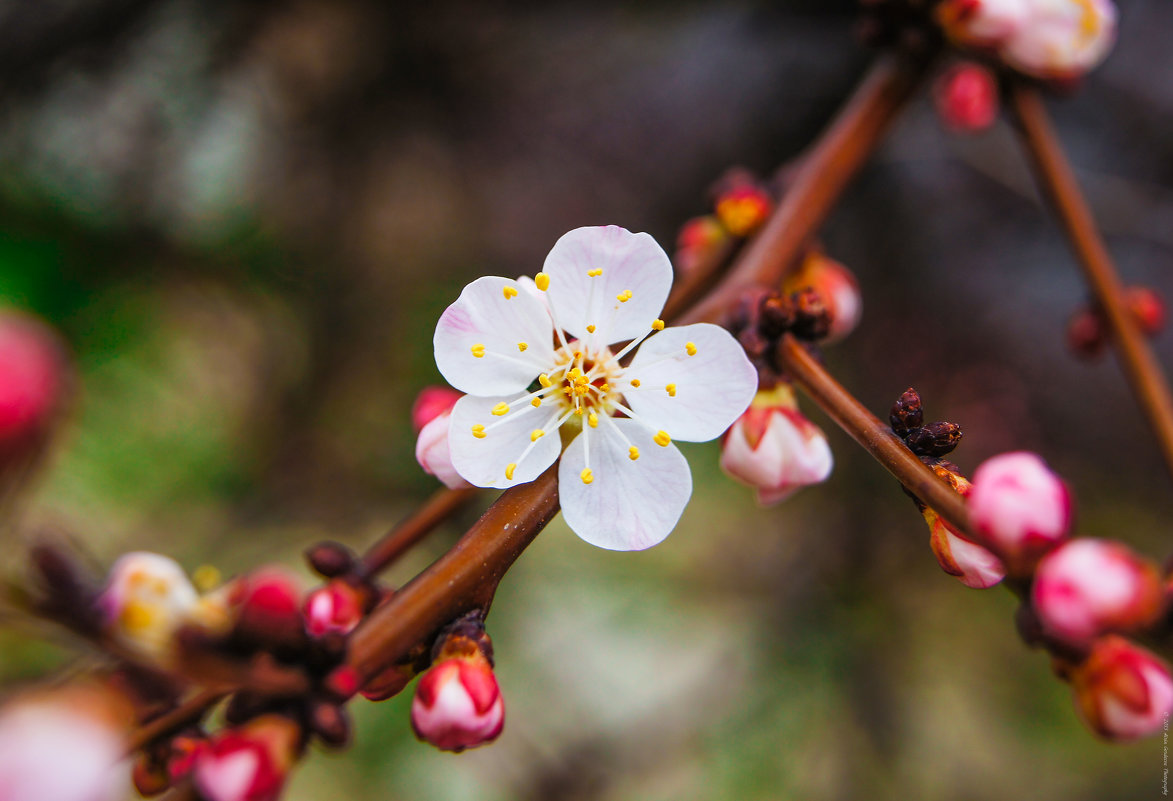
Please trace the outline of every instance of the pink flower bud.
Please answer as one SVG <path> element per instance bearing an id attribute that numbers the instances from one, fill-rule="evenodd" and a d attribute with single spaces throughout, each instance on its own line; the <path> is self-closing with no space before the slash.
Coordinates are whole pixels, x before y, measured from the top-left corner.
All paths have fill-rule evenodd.
<path id="1" fill-rule="evenodd" d="M 783 284 L 783 291 L 788 294 L 807 288 L 814 290 L 823 304 L 829 319 L 829 329 L 824 342 L 830 343 L 841 340 L 853 331 L 858 324 L 862 313 L 862 304 L 858 285 L 853 274 L 848 268 L 817 250 L 811 250 L 797 270 L 791 273 Z"/>
<path id="2" fill-rule="evenodd" d="M 682 275 L 693 271 L 706 260 L 713 258 L 724 248 L 730 240 L 729 234 L 719 220 L 712 216 L 707 215 L 690 219 L 681 228 L 677 236 L 675 254 L 672 262 Z"/>
<path id="3" fill-rule="evenodd" d="M 308 595 L 304 607 L 304 614 L 306 630 L 312 637 L 319 637 L 332 632 L 347 634 L 355 628 L 362 619 L 363 615 L 362 600 L 357 590 L 347 582 L 335 579 Z"/>
<path id="4" fill-rule="evenodd" d="M 949 69 L 937 79 L 934 88 L 934 98 L 937 111 L 944 124 L 955 131 L 970 133 L 979 132 L 993 124 L 999 112 L 999 93 L 996 79 L 987 68 L 972 62 L 964 62 Z"/>
<path id="5" fill-rule="evenodd" d="M 943 0 L 936 8 L 937 19 L 948 37 L 956 43 L 966 46 L 986 48 L 997 48 L 1003 45 L 1026 24 L 1029 14 L 1030 4 L 1021 0 Z"/>
<path id="6" fill-rule="evenodd" d="M 1127 287 L 1127 296 L 1130 310 L 1142 332 L 1151 337 L 1161 332 L 1166 325 L 1167 311 L 1166 306 L 1161 295 L 1151 288 L 1142 286 Z"/>
<path id="7" fill-rule="evenodd" d="M 1038 564 L 1032 591 L 1035 610 L 1046 632 L 1059 639 L 1075 645 L 1082 645 L 1108 630 L 1127 630 L 1152 624 L 1160 613 L 1163 601 L 1159 575 L 1156 567 L 1121 544 L 1104 540 L 1085 538 L 1070 541 L 1050 553 Z"/>
<path id="8" fill-rule="evenodd" d="M 293 721 L 279 715 L 263 715 L 240 727 L 219 732 L 196 757 L 193 773 L 194 783 L 205 801 L 276 801 L 299 751 L 300 730 Z"/>
<path id="9" fill-rule="evenodd" d="M 968 498 L 971 517 L 976 531 L 986 538 L 986 542 L 1003 560 L 1011 571 L 1018 575 L 1027 575 L 1040 557 L 1067 536 L 1072 522 L 1072 498 L 1066 486 L 1037 455 L 1026 452 L 1013 452 L 996 456 L 981 464 L 974 474 L 972 491 Z"/>
<path id="10" fill-rule="evenodd" d="M 1003 564 L 993 553 L 968 539 L 948 524 L 931 507 L 925 507 L 922 512 L 930 531 L 930 546 L 942 569 L 950 575 L 957 577 L 962 584 L 970 588 L 981 589 L 993 587 L 1005 578 L 1005 570 Z M 964 497 L 971 493 L 973 485 L 963 476 L 941 466 L 934 471 L 950 484 L 954 490 Z"/>
<path id="11" fill-rule="evenodd" d="M 504 722 L 504 706 L 497 682 L 487 659 L 477 654 L 463 658 L 452 658 L 439 661 L 420 677 L 412 704 L 411 723 L 417 737 L 441 749 L 455 752 L 489 743 L 501 733 Z"/>
<path id="12" fill-rule="evenodd" d="M 1161 730 L 1173 709 L 1173 678 L 1164 662 L 1146 650 L 1119 636 L 1110 635 L 1096 641 L 1088 658 L 1072 671 L 1071 678 L 1078 707 L 1089 726 L 1100 735 L 1113 740 L 1131 740 L 1155 734 Z"/>
<path id="13" fill-rule="evenodd" d="M 739 237 L 745 237 L 757 230 L 768 218 L 773 208 L 773 201 L 768 192 L 755 182 L 745 182 L 734 185 L 724 191 L 718 196 L 715 208 L 717 218 L 732 235 Z"/>
<path id="14" fill-rule="evenodd" d="M 11 311 L 0 311 L 0 480 L 0 485 L 18 484 L 23 472 L 19 468 L 35 459 L 43 449 L 52 425 L 56 421 L 68 395 L 71 375 L 65 349 L 54 332 L 33 317 Z"/>
<path id="15" fill-rule="evenodd" d="M 304 628 L 301 612 L 301 590 L 297 579 L 280 567 L 263 567 L 251 573 L 240 577 L 231 584 L 228 590 L 229 603 L 234 607 L 236 626 L 239 631 L 267 642 L 287 642 L 302 639 Z"/>
<path id="16" fill-rule="evenodd" d="M 413 408 L 413 422 L 418 432 L 416 448 L 416 459 L 425 472 L 436 477 L 446 486 L 452 489 L 466 488 L 471 486 L 456 470 L 452 463 L 448 440 L 451 409 L 462 396 L 456 391 L 441 387 L 428 387 L 420 393 Z"/>
<path id="17" fill-rule="evenodd" d="M 788 385 L 782 384 L 772 390 L 758 392 L 750 406 L 729 429 L 722 442 L 721 467 L 732 477 L 756 489 L 759 503 L 768 505 L 780 502 L 801 487 L 823 481 L 829 476 L 833 463 L 833 458 L 823 432 L 798 411 L 793 391 Z"/>

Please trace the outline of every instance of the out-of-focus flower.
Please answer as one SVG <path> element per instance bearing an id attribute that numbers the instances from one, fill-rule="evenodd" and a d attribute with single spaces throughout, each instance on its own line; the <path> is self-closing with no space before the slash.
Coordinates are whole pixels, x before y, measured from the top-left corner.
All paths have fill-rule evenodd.
<path id="1" fill-rule="evenodd" d="M 1002 559 L 1013 574 L 1027 575 L 1042 555 L 1068 536 L 1072 521 L 1072 497 L 1066 486 L 1037 455 L 1027 452 L 1013 452 L 991 457 L 974 472 L 972 491 L 967 498 L 974 527 Z"/>
<path id="2" fill-rule="evenodd" d="M 729 475 L 756 489 L 759 502 L 765 506 L 781 501 L 802 487 L 824 481 L 830 474 L 833 464 L 833 457 L 823 432 L 800 412 L 792 388 L 786 384 L 779 384 L 775 389 L 758 392 L 750 406 L 730 428 L 723 439 L 720 464 Z"/>
<path id="3" fill-rule="evenodd" d="M 217 629 L 224 625 L 226 613 L 220 600 L 214 596 L 201 597 L 180 565 L 168 557 L 148 552 L 132 552 L 122 556 L 113 565 L 97 604 L 106 630 L 124 645 L 142 655 L 162 662 L 171 657 L 172 636 L 180 626 L 191 623 Z"/>
<path id="4" fill-rule="evenodd" d="M 492 742 L 502 731 L 504 723 L 504 703 L 491 666 L 485 656 L 478 654 L 441 659 L 422 675 L 417 685 L 411 711 L 412 727 L 419 738 L 443 750 L 458 752 Z"/>
<path id="5" fill-rule="evenodd" d="M 788 276 L 783 286 L 784 293 L 789 294 L 806 289 L 813 290 L 820 300 L 829 320 L 825 341 L 829 343 L 841 340 L 853 331 L 860 321 L 862 310 L 862 303 L 858 284 L 851 270 L 818 249 L 811 249 L 799 267 Z"/>
<path id="6" fill-rule="evenodd" d="M 123 700 L 99 687 L 74 686 L 18 697 L 0 709 L 0 800 L 9 801 L 115 801 L 124 797 L 128 789 L 124 762 L 127 748 L 126 734 L 133 723 L 132 712 Z"/>
<path id="7" fill-rule="evenodd" d="M 298 579 L 281 567 L 266 566 L 236 579 L 226 587 L 228 601 L 234 612 L 236 630 L 247 637 L 255 638 L 261 642 L 292 642 L 302 639 L 304 632 L 301 604 L 302 591 Z"/>
<path id="8" fill-rule="evenodd" d="M 412 411 L 413 424 L 417 430 L 416 459 L 424 471 L 434 476 L 452 490 L 473 486 L 460 475 L 453 466 L 449 446 L 449 426 L 452 408 L 463 395 L 446 387 L 426 387 L 418 396 Z"/>
<path id="9" fill-rule="evenodd" d="M 279 715 L 264 715 L 236 728 L 226 729 L 216 734 L 196 757 L 192 775 L 197 789 L 206 801 L 273 801 L 277 798 L 300 751 L 301 731 L 293 721 Z"/>
<path id="10" fill-rule="evenodd" d="M 934 88 L 934 99 L 938 114 L 947 127 L 953 130 L 968 133 L 980 132 L 991 126 L 997 117 L 1000 105 L 997 82 L 990 70 L 974 62 L 965 62 L 953 66 L 937 78 Z"/>
<path id="11" fill-rule="evenodd" d="M 745 237 L 757 230 L 768 219 L 773 207 L 773 200 L 767 191 L 755 181 L 738 182 L 719 193 L 715 205 L 716 216 L 729 233 L 738 237 Z"/>
<path id="12" fill-rule="evenodd" d="M 1120 741 L 1132 740 L 1160 732 L 1173 710 L 1173 679 L 1166 664 L 1148 651 L 1119 636 L 1109 635 L 1096 641 L 1087 659 L 1073 669 L 1070 674 L 1078 707 L 1089 726 L 1103 737 Z"/>
<path id="13" fill-rule="evenodd" d="M 322 587 L 313 591 L 307 596 L 304 606 L 304 614 L 306 630 L 312 637 L 320 637 L 328 633 L 336 633 L 347 634 L 355 628 L 362 619 L 363 613 L 362 599 L 358 591 L 348 582 L 335 578 Z"/>
<path id="14" fill-rule="evenodd" d="M 1050 553 L 1038 564 L 1032 591 L 1034 609 L 1046 632 L 1068 643 L 1082 646 L 1102 633 L 1112 630 L 1127 630 L 1147 625 L 1155 621 L 1160 613 L 1163 601 L 1161 584 L 1157 567 L 1121 544 L 1097 539 L 1083 538 L 1070 541 Z"/>
<path id="15" fill-rule="evenodd" d="M 943 0 L 936 8 L 937 19 L 951 40 L 965 46 L 997 49 L 1001 47 L 1025 25 L 1030 15 L 1030 0 Z"/>
<path id="16" fill-rule="evenodd" d="M 739 343 L 723 328 L 705 323 L 667 329 L 658 317 L 673 283 L 670 260 L 650 236 L 611 226 L 575 229 L 558 239 L 535 282 L 550 304 L 543 304 L 515 280 L 487 276 L 470 283 L 440 318 L 434 338 L 436 364 L 449 383 L 468 394 L 454 405 L 449 431 L 451 458 L 458 473 L 475 486 L 506 488 L 535 479 L 562 454 L 562 429 L 570 440 L 559 464 L 560 501 L 565 521 L 584 541 L 613 550 L 641 550 L 662 541 L 675 525 L 692 492 L 689 465 L 671 440 L 704 441 L 718 437 L 750 403 L 758 378 Z M 611 343 L 628 343 L 613 353 Z M 622 360 L 639 347 L 628 364 Z"/>
<path id="17" fill-rule="evenodd" d="M 689 219 L 679 230 L 676 242 L 676 250 L 673 262 L 679 273 L 686 274 L 693 271 L 706 260 L 712 258 L 730 242 L 730 234 L 717 218 L 709 215 Z"/>
<path id="18" fill-rule="evenodd" d="M 948 524 L 931 507 L 924 507 L 921 512 L 930 530 L 930 546 L 942 569 L 947 573 L 956 577 L 967 587 L 978 589 L 988 588 L 1001 582 L 1005 576 L 1005 567 L 995 554 L 968 539 Z M 934 468 L 934 472 L 949 483 L 951 487 L 963 497 L 970 496 L 973 487 L 965 477 L 942 465 Z"/>

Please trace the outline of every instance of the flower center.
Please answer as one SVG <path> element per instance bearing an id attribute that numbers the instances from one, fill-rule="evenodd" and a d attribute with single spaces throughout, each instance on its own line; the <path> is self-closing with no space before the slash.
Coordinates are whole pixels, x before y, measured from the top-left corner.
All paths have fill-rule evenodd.
<path id="1" fill-rule="evenodd" d="M 597 427 L 599 414 L 613 415 L 622 395 L 616 388 L 622 375 L 622 369 L 608 347 L 593 349 L 583 341 L 573 341 L 555 351 L 556 367 L 546 377 L 554 388 L 552 396 L 564 409 L 581 418 L 592 428 Z"/>

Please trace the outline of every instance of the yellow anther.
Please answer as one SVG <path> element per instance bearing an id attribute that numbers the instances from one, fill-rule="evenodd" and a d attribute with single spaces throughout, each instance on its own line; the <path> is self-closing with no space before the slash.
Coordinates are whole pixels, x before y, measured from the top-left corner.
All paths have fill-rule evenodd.
<path id="1" fill-rule="evenodd" d="M 567 378 L 573 381 L 577 380 L 579 378 L 583 377 L 583 373 L 580 368 L 575 367 L 570 369 L 567 373 Z"/>
<path id="2" fill-rule="evenodd" d="M 653 330 L 658 331 L 662 331 L 665 327 L 665 322 L 661 319 L 657 319 L 652 322 L 651 326 Z"/>
<path id="3" fill-rule="evenodd" d="M 531 442 L 535 441 L 541 437 L 546 433 L 541 429 L 534 429 L 531 433 Z"/>
<path id="4" fill-rule="evenodd" d="M 588 468 L 584 468 L 580 474 L 581 479 L 583 483 L 588 485 L 593 482 L 593 475 L 592 471 Z"/>
<path id="5" fill-rule="evenodd" d="M 618 296 L 617 294 L 617 299 L 620 303 L 624 303 L 631 299 L 632 295 L 631 290 L 623 290 Z"/>
<path id="6" fill-rule="evenodd" d="M 541 398 L 536 397 L 531 401 L 531 405 L 536 408 L 540 407 L 542 402 Z"/>
<path id="7" fill-rule="evenodd" d="M 629 459 L 633 461 L 638 460 L 640 454 L 638 448 L 635 446 L 630 446 L 629 449 Z"/>
<path id="8" fill-rule="evenodd" d="M 692 342 L 687 342 L 685 346 L 686 351 L 689 356 L 693 356 L 697 354 L 697 349 L 696 345 Z"/>
<path id="9" fill-rule="evenodd" d="M 640 388 L 641 383 L 639 379 L 631 379 L 629 383 L 632 387 L 636 388 Z"/>
<path id="10" fill-rule="evenodd" d="M 508 413 L 510 409 L 509 405 L 503 401 L 494 406 L 490 413 L 496 416 L 502 416 Z"/>
<path id="11" fill-rule="evenodd" d="M 576 360 L 581 360 L 583 357 L 583 352 L 581 351 L 574 351 L 573 355 L 573 359 Z"/>
<path id="12" fill-rule="evenodd" d="M 596 330 L 596 326 L 594 325 L 587 325 L 586 328 L 587 332 L 593 334 Z"/>
<path id="13" fill-rule="evenodd" d="M 588 385 L 590 381 L 588 377 L 584 375 L 580 375 L 574 379 L 574 383 L 579 386 L 584 386 Z"/>
<path id="14" fill-rule="evenodd" d="M 574 409 L 574 414 L 577 416 L 582 416 L 584 412 L 584 411 L 583 407 L 579 407 Z"/>
<path id="15" fill-rule="evenodd" d="M 542 387 L 549 387 L 552 385 L 552 381 L 550 379 L 547 374 L 543 373 L 539 375 L 538 380 Z"/>
<path id="16" fill-rule="evenodd" d="M 597 428 L 599 419 L 597 413 L 591 412 L 588 418 L 588 423 L 591 428 Z"/>
<path id="17" fill-rule="evenodd" d="M 603 272 L 601 268 L 595 268 L 597 269 L 588 270 L 587 275 L 590 277 L 596 277 L 601 276 Z"/>
<path id="18" fill-rule="evenodd" d="M 660 445 L 662 447 L 666 447 L 671 443 L 671 439 L 667 432 L 660 430 L 653 438 L 656 444 Z"/>
<path id="19" fill-rule="evenodd" d="M 605 393 L 610 391 L 610 387 L 608 383 L 604 383 L 598 387 L 601 393 Z"/>
<path id="20" fill-rule="evenodd" d="M 676 384 L 667 384 L 665 388 L 670 398 L 676 396 Z"/>
<path id="21" fill-rule="evenodd" d="M 505 471 L 505 475 L 508 480 L 512 480 L 515 470 L 517 466 L 516 463 L 511 463 L 507 465 Z"/>
<path id="22" fill-rule="evenodd" d="M 510 299 L 518 294 L 518 290 L 514 287 L 510 286 L 506 286 L 502 288 L 505 299 Z"/>
<path id="23" fill-rule="evenodd" d="M 217 568 L 209 564 L 205 564 L 196 568 L 192 575 L 192 581 L 194 585 L 200 592 L 205 593 L 210 591 L 219 585 L 221 581 L 221 573 Z"/>
<path id="24" fill-rule="evenodd" d="M 475 438 L 481 439 L 487 437 L 484 424 L 476 424 L 472 426 L 472 433 Z"/>
<path id="25" fill-rule="evenodd" d="M 517 346 L 520 352 L 526 351 L 528 347 L 528 344 L 524 342 L 519 342 Z"/>
<path id="26" fill-rule="evenodd" d="M 563 387 L 562 388 L 562 392 L 568 396 L 572 394 L 573 391 L 571 387 L 567 386 Z"/>
<path id="27" fill-rule="evenodd" d="M 550 276 L 540 271 L 535 277 L 535 283 L 538 289 L 542 291 L 546 291 L 550 284 Z"/>
<path id="28" fill-rule="evenodd" d="M 485 354 L 485 344 L 476 344 L 471 347 L 472 355 L 477 358 L 482 358 Z"/>

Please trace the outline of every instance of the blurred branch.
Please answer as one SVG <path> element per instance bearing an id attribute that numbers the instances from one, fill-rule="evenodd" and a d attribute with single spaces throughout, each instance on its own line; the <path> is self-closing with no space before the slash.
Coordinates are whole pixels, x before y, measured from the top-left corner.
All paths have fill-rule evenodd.
<path id="1" fill-rule="evenodd" d="M 1023 142 L 1031 157 L 1038 182 L 1058 214 L 1068 237 L 1076 252 L 1088 283 L 1102 309 L 1127 378 L 1156 436 L 1168 467 L 1173 473 L 1173 398 L 1163 371 L 1130 312 L 1122 284 L 1050 121 L 1044 104 L 1037 90 L 1023 83 L 1015 83 L 1010 90 L 1011 104 L 1019 121 Z"/>
<path id="2" fill-rule="evenodd" d="M 204 690 L 173 709 L 149 721 L 138 728 L 128 739 L 128 752 L 132 753 L 158 738 L 176 731 L 199 720 L 203 714 L 229 693 L 221 690 Z"/>

